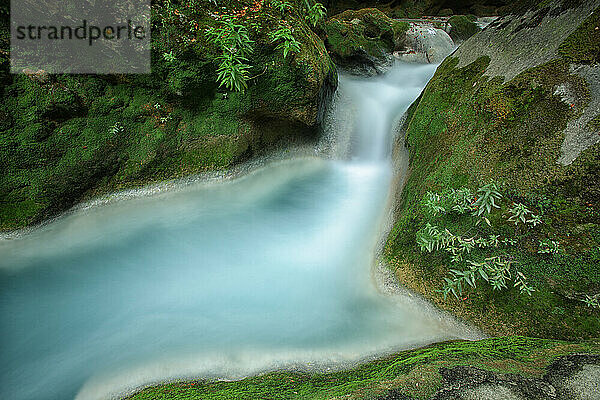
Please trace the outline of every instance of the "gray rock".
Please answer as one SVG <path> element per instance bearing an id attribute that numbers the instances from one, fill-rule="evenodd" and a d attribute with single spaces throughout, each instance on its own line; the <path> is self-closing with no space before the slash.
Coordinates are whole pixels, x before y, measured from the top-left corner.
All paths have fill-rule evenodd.
<path id="1" fill-rule="evenodd" d="M 591 100 L 579 118 L 569 121 L 567 127 L 564 132 L 565 138 L 561 148 L 561 155 L 557 162 L 563 165 L 569 165 L 585 150 L 595 144 L 600 142 L 600 133 L 590 129 L 588 125 L 596 116 L 600 115 L 600 65 L 590 66 L 586 65 L 582 65 L 575 68 L 574 72 L 586 80 L 590 94 Z M 575 102 L 567 88 L 561 85 L 556 89 L 555 94 L 560 94 L 564 102 L 572 104 Z"/>
<path id="2" fill-rule="evenodd" d="M 472 367 L 462 366 L 439 369 L 442 376 L 442 387 L 430 400 L 589 400 L 600 400 L 600 356 L 592 355 L 578 354 L 560 357 L 547 368 L 546 373 L 542 378 L 530 378 L 514 374 L 501 374 Z M 381 397 L 380 400 L 403 400 L 409 398 L 402 392 L 402 388 L 398 388 L 389 392 L 387 396 Z"/>
<path id="3" fill-rule="evenodd" d="M 444 30 L 433 27 L 433 25 L 424 23 L 412 23 L 406 34 L 405 45 L 405 50 L 393 53 L 397 59 L 407 62 L 432 63 L 439 63 L 453 51 L 455 47 L 451 37 Z"/>
<path id="4" fill-rule="evenodd" d="M 475 36 L 463 43 L 454 54 L 459 60 L 458 69 L 470 64 L 483 55 L 490 57 L 490 63 L 484 75 L 492 77 L 501 76 L 508 82 L 521 72 L 550 61 L 557 57 L 557 51 L 563 40 L 573 32 L 600 4 L 599 0 L 582 0 L 578 6 L 561 12 L 560 7 L 552 10 L 542 9 L 528 11 L 525 15 L 517 17 L 510 15 L 497 19 L 486 28 Z"/>

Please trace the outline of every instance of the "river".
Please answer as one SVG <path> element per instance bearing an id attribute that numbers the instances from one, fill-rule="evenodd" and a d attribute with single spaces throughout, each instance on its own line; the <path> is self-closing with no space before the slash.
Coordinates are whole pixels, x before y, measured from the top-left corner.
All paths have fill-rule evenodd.
<path id="1" fill-rule="evenodd" d="M 0 352 L 0 398 L 15 400 L 105 400 L 137 387 L 174 378 L 201 377 L 232 379 L 274 368 L 334 369 L 381 354 L 451 338 L 476 338 L 479 334 L 408 293 L 383 294 L 373 274 L 374 253 L 385 222 L 392 178 L 391 147 L 394 126 L 434 73 L 435 65 L 398 64 L 388 74 L 370 79 L 341 76 L 337 97 L 327 122 L 325 136 L 331 142 L 329 156 L 304 157 L 271 163 L 240 178 L 221 182 L 200 182 L 153 195 L 134 198 L 71 213 L 18 239 L 0 241 L 0 313 L 2 346 Z"/>

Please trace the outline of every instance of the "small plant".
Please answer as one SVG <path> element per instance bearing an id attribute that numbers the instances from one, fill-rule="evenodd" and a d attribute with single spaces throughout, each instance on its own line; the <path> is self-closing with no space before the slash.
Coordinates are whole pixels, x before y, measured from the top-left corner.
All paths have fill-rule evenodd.
<path id="1" fill-rule="evenodd" d="M 538 253 L 541 254 L 558 254 L 559 252 L 559 242 L 552 240 L 547 239 L 543 240 L 539 240 L 539 246 Z"/>
<path id="2" fill-rule="evenodd" d="M 172 51 L 168 52 L 165 52 L 162 54 L 163 58 L 166 62 L 171 63 L 175 61 L 176 59 L 176 58 Z"/>
<path id="3" fill-rule="evenodd" d="M 445 207 L 440 204 L 442 199 L 440 194 L 431 192 L 427 192 L 424 199 L 423 204 L 433 215 L 437 215 L 441 213 L 446 213 L 447 211 Z"/>
<path id="4" fill-rule="evenodd" d="M 591 308 L 600 309 L 600 301 L 598 300 L 598 296 L 595 296 L 585 295 L 585 298 L 582 300 L 581 301 L 589 307 Z"/>
<path id="5" fill-rule="evenodd" d="M 436 250 L 444 249 L 451 245 L 453 245 L 457 238 L 448 229 L 442 230 L 435 226 L 428 223 L 425 227 L 417 232 L 417 241 L 422 251 L 432 252 Z"/>
<path id="6" fill-rule="evenodd" d="M 490 213 L 493 208 L 499 208 L 497 202 L 503 197 L 500 193 L 497 185 L 494 181 L 478 189 L 477 193 L 477 197 L 474 205 L 475 209 L 473 215 L 480 216 L 485 212 Z"/>
<path id="7" fill-rule="evenodd" d="M 531 219 L 527 220 L 527 223 L 532 225 L 534 227 L 542 223 L 541 216 L 539 215 L 532 214 L 531 217 Z"/>
<path id="8" fill-rule="evenodd" d="M 225 87 L 229 90 L 244 92 L 247 88 L 247 83 L 249 76 L 248 70 L 251 69 L 246 56 L 252 52 L 252 46 L 253 42 L 250 38 L 249 33 L 246 27 L 231 20 L 223 20 L 217 27 L 211 28 L 206 31 L 206 35 L 209 41 L 219 47 L 222 54 L 215 59 L 219 62 L 217 69 L 217 79 L 220 85 Z"/>
<path id="9" fill-rule="evenodd" d="M 531 212 L 528 208 L 521 203 L 516 203 L 513 208 L 509 209 L 510 216 L 508 220 L 515 223 L 516 226 L 520 220 L 524 225 L 527 221 L 527 216 L 532 213 Z"/>
<path id="10" fill-rule="evenodd" d="M 109 129 L 110 134 L 114 136 L 114 135 L 121 134 L 123 133 L 125 129 L 123 125 L 119 122 L 117 122 Z"/>
<path id="11" fill-rule="evenodd" d="M 294 38 L 293 32 L 291 28 L 287 26 L 280 26 L 280 28 L 273 32 L 269 33 L 270 38 L 273 43 L 280 42 L 276 48 L 282 50 L 284 58 L 287 58 L 288 54 L 293 53 L 298 53 L 300 50 L 300 43 Z"/>
<path id="12" fill-rule="evenodd" d="M 320 3 L 315 1 L 313 5 L 309 7 L 308 3 L 306 4 L 307 8 L 306 12 L 306 16 L 305 18 L 308 23 L 314 27 L 315 27 L 325 18 L 327 11 L 325 7 Z"/>
<path id="13" fill-rule="evenodd" d="M 467 212 L 472 212 L 474 209 L 474 197 L 472 192 L 467 188 L 463 188 L 459 189 L 452 189 L 449 196 L 451 200 L 452 204 L 452 210 L 460 214 L 463 214 Z"/>
<path id="14" fill-rule="evenodd" d="M 459 189 L 453 189 L 449 191 L 446 191 L 441 194 L 429 192 L 426 195 L 423 204 L 433 215 L 455 212 L 459 214 L 463 214 L 474 210 L 474 198 L 472 192 L 467 188 L 463 188 Z"/>
<path id="15" fill-rule="evenodd" d="M 523 238 L 523 233 L 505 237 L 489 231 L 494 228 L 487 216 L 495 209 L 506 207 L 507 200 L 500 192 L 497 184 L 493 182 L 479 188 L 475 193 L 466 188 L 447 190 L 440 193 L 427 192 L 421 204 L 426 211 L 426 217 L 430 220 L 444 216 L 443 222 L 453 219 L 460 223 L 451 230 L 428 221 L 416 234 L 416 241 L 421 251 L 431 253 L 441 251 L 446 252 L 452 267 L 449 271 L 450 276 L 443 279 L 445 283 L 442 291 L 445 297 L 450 293 L 459 298 L 466 287 L 475 287 L 478 280 L 486 281 L 494 290 L 504 290 L 511 286 L 518 289 L 521 294 L 531 295 L 535 290 L 528 282 L 527 278 L 518 268 L 518 263 L 503 251 L 499 251 L 501 247 L 508 248 L 519 244 L 519 238 Z M 523 204 L 513 202 L 506 215 L 506 222 L 517 224 L 521 222 L 527 228 L 534 227 L 542 223 L 540 216 L 534 213 Z M 548 242 L 545 248 L 557 251 L 554 244 Z M 489 227 L 483 228 L 480 224 L 484 220 Z M 462 228 L 466 232 L 460 233 L 456 231 Z"/>
<path id="16" fill-rule="evenodd" d="M 520 293 L 530 295 L 536 290 L 527 283 L 527 278 L 520 271 L 516 270 L 515 265 L 513 261 L 504 256 L 497 256 L 495 257 L 490 257 L 478 262 L 471 260 L 467 262 L 468 266 L 465 270 L 450 269 L 451 277 L 444 278 L 445 282 L 442 292 L 445 298 L 451 293 L 458 299 L 460 298 L 464 289 L 468 286 L 475 288 L 477 281 L 481 279 L 489 284 L 495 290 L 502 290 L 507 288 L 507 285 L 512 279 L 514 282 L 513 286 L 519 289 Z"/>
<path id="17" fill-rule="evenodd" d="M 245 26 L 233 21 L 232 19 L 228 19 L 220 21 L 217 27 L 210 28 L 206 31 L 206 35 L 209 41 L 217 45 L 221 48 L 226 51 L 244 56 L 252 52 L 252 47 L 253 41 L 250 39 L 248 30 Z"/>
<path id="18" fill-rule="evenodd" d="M 164 125 L 164 124 L 172 119 L 172 115 L 170 113 L 169 115 L 161 117 L 159 119 L 160 124 Z"/>
<path id="19" fill-rule="evenodd" d="M 529 224 L 535 227 L 541 223 L 541 216 L 532 213 L 526 206 L 521 203 L 515 203 L 508 211 L 510 215 L 508 221 L 512 222 L 516 225 L 518 225 L 519 221 L 525 224 Z"/>
<path id="20" fill-rule="evenodd" d="M 231 53 L 225 53 L 217 58 L 220 62 L 217 71 L 217 78 L 220 86 L 224 86 L 229 90 L 240 92 L 247 90 L 247 81 L 249 77 L 248 71 L 251 67 L 245 63 L 247 60 L 241 57 L 236 57 Z"/>
<path id="21" fill-rule="evenodd" d="M 271 4 L 275 9 L 279 10 L 282 15 L 292 10 L 292 4 L 289 2 L 285 0 L 271 0 Z"/>
<path id="22" fill-rule="evenodd" d="M 517 271 L 514 284 L 514 287 L 517 287 L 522 294 L 526 294 L 530 296 L 535 290 L 535 289 L 527 284 L 527 278 L 521 272 Z"/>

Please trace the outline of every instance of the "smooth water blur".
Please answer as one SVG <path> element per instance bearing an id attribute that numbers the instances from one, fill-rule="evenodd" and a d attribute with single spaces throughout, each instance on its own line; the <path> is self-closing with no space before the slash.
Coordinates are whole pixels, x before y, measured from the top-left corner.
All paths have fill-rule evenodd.
<path id="1" fill-rule="evenodd" d="M 71 214 L 20 239 L 0 242 L 0 309 L 2 346 L 0 352 L 0 398 L 15 400 L 105 399 L 134 387 L 171 378 L 196 376 L 233 378 L 271 368 L 291 366 L 310 368 L 356 361 L 375 354 L 444 339 L 477 335 L 409 295 L 382 295 L 377 289 L 370 269 L 391 182 L 390 152 L 391 132 L 396 121 L 417 96 L 435 70 L 433 66 L 399 65 L 387 76 L 367 80 L 342 77 L 336 107 L 328 125 L 335 135 L 348 138 L 345 160 L 310 158 L 275 163 L 237 180 L 215 184 L 200 183 L 157 195 L 124 201 Z"/>

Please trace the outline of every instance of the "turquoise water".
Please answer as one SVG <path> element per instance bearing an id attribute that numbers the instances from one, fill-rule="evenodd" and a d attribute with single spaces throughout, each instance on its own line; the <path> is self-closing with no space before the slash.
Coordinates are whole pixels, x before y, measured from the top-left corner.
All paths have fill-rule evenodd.
<path id="1" fill-rule="evenodd" d="M 384 220 L 391 179 L 390 149 L 392 128 L 435 71 L 433 66 L 399 65 L 385 77 L 366 79 L 342 77 L 336 104 L 327 126 L 337 140 L 333 158 L 310 157 L 271 164 L 240 179 L 216 183 L 197 183 L 162 193 L 77 211 L 19 239 L 0 241 L 0 310 L 2 342 L 0 353 L 0 398 L 18 400 L 106 399 L 136 387 L 176 377 L 202 377 L 233 378 L 277 367 L 322 368 L 337 367 L 381 353 L 450 338 L 472 337 L 476 334 L 412 296 L 381 294 L 372 271 L 375 246 Z"/>

